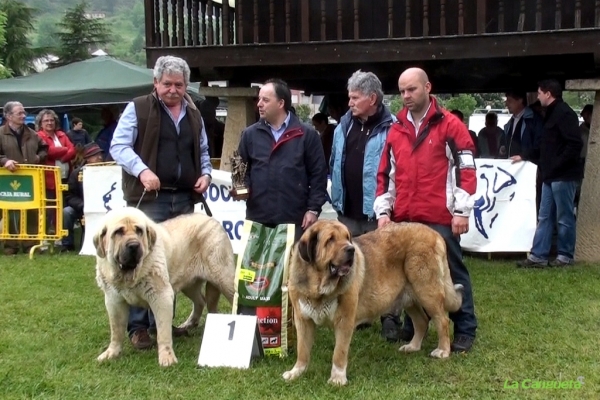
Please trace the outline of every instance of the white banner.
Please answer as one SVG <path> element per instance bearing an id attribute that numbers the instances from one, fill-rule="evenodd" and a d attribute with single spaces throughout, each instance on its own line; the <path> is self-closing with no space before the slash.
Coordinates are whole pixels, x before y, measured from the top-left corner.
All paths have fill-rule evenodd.
<path id="1" fill-rule="evenodd" d="M 530 250 L 536 225 L 535 191 L 537 166 L 529 162 L 513 164 L 508 160 L 476 159 L 478 184 L 476 196 L 476 205 L 471 218 L 469 232 L 461 237 L 461 244 L 464 250 L 475 252 L 526 252 Z M 92 240 L 100 219 L 108 210 L 126 206 L 121 188 L 121 166 L 86 166 L 83 172 L 84 206 L 86 233 L 80 255 L 94 255 L 95 251 Z M 221 222 L 231 241 L 235 252 L 240 250 L 241 232 L 245 215 L 245 202 L 236 202 L 231 199 L 227 188 L 231 186 L 231 176 L 229 172 L 213 169 L 213 180 L 206 194 L 207 203 L 216 219 Z M 337 216 L 329 201 L 323 206 L 322 219 L 336 219 Z M 204 212 L 201 204 L 197 204 L 194 212 Z M 330 194 L 330 181 L 327 189 Z"/>
<path id="2" fill-rule="evenodd" d="M 86 166 L 83 171 L 84 209 L 86 233 L 80 255 L 96 255 L 92 240 L 94 234 L 97 230 L 100 219 L 108 210 L 126 206 L 121 187 L 121 166 Z M 213 179 L 205 197 L 214 218 L 221 222 L 231 241 L 235 253 L 240 250 L 241 242 L 240 242 L 243 223 L 245 216 L 245 201 L 232 201 L 227 188 L 231 186 L 231 173 L 219 170 L 213 170 L 212 175 Z M 328 201 L 324 206 L 320 218 L 327 219 L 336 219 L 337 215 Z M 197 204 L 194 211 L 204 213 L 202 204 Z"/>
<path id="3" fill-rule="evenodd" d="M 461 245 L 464 250 L 475 252 L 530 252 L 536 227 L 536 182 L 537 166 L 529 162 L 521 162 L 513 164 L 510 160 L 476 159 L 477 175 L 477 191 L 475 197 L 475 206 L 471 215 L 469 232 L 461 236 Z"/>

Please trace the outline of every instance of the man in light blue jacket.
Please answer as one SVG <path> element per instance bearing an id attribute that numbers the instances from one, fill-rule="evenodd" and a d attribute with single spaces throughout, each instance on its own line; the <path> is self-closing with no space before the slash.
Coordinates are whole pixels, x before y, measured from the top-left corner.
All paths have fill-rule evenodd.
<path id="1" fill-rule="evenodd" d="M 338 220 L 347 226 L 353 237 L 378 229 L 373 209 L 377 182 L 377 172 L 389 129 L 395 118 L 383 104 L 383 92 L 381 82 L 375 74 L 358 70 L 348 79 L 349 110 L 341 119 L 335 130 L 330 161 L 332 205 L 338 214 Z M 399 319 L 391 309 L 391 314 L 382 316 L 382 336 L 391 341 L 398 341 Z"/>

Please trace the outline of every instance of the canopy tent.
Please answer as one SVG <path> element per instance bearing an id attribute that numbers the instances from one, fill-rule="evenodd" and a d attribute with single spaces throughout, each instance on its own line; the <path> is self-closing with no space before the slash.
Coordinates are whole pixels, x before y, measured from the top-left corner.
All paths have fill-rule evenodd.
<path id="1" fill-rule="evenodd" d="M 113 104 L 125 103 L 138 96 L 150 93 L 153 86 L 153 74 L 151 69 L 141 67 L 107 56 L 99 56 L 87 60 L 48 70 L 40 73 L 22 77 L 0 80 L 0 107 L 8 101 L 20 101 L 25 108 L 64 107 L 72 107 L 90 105 Z M 188 91 L 194 99 L 202 99 L 198 94 L 198 88 L 189 86 Z"/>

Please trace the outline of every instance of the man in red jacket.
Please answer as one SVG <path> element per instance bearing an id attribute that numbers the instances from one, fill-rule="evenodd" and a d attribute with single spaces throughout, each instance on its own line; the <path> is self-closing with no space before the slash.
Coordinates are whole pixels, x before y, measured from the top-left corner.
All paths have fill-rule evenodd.
<path id="1" fill-rule="evenodd" d="M 391 222 L 403 222 L 408 221 L 426 224 L 441 234 L 446 243 L 449 266 L 453 282 L 464 286 L 463 302 L 460 310 L 449 315 L 454 324 L 454 340 L 451 347 L 454 352 L 465 352 L 470 350 L 475 339 L 477 324 L 469 274 L 463 262 L 459 236 L 467 232 L 476 189 L 476 173 L 473 154 L 475 147 L 466 126 L 455 116 L 437 104 L 436 99 L 430 95 L 431 85 L 425 72 L 418 68 L 411 68 L 402 73 L 399 79 L 399 90 L 405 106 L 390 129 L 378 171 L 376 200 L 374 206 L 379 228 Z M 410 320 L 407 316 L 399 338 L 408 341 L 412 338 L 414 331 Z"/>

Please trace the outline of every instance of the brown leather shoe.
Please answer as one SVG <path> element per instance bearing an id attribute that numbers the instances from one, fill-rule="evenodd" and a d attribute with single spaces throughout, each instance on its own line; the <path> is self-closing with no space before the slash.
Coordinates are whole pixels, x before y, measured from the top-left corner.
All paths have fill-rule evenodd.
<path id="1" fill-rule="evenodd" d="M 132 344 L 135 349 L 139 350 L 143 350 L 151 348 L 154 344 L 154 342 L 149 335 L 147 329 L 140 329 L 136 331 L 133 334 L 130 339 Z"/>
<path id="2" fill-rule="evenodd" d="M 172 327 L 172 336 L 175 338 L 182 337 L 186 337 L 190 336 L 189 330 L 185 328 L 181 328 L 173 326 Z M 157 333 L 156 327 L 152 327 L 148 329 L 148 332 L 151 337 L 156 337 Z"/>

